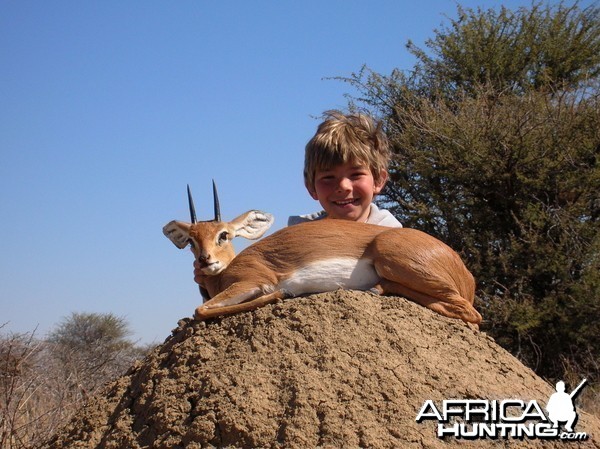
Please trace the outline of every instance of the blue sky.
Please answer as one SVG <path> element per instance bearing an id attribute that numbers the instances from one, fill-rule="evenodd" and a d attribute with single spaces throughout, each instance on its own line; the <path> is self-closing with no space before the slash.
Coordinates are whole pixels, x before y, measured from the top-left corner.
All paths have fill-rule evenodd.
<path id="1" fill-rule="evenodd" d="M 185 186 L 192 185 L 199 219 L 211 218 L 211 178 L 218 182 L 223 219 L 229 220 L 249 209 L 260 209 L 275 214 L 274 230 L 284 227 L 289 215 L 317 211 L 319 205 L 307 195 L 302 182 L 303 148 L 319 124 L 317 118 L 324 110 L 345 108 L 350 85 L 325 78 L 350 75 L 365 64 L 378 73 L 389 74 L 393 68 L 410 69 L 415 62 L 404 46 L 410 38 L 420 47 L 448 17 L 456 17 L 456 3 L 447 0 L 399 1 L 161 1 L 17 1 L 0 2 L 0 281 L 0 325 L 7 323 L 1 332 L 35 332 L 41 337 L 70 312 L 111 312 L 127 319 L 137 341 L 162 343 L 180 318 L 190 316 L 201 301 L 192 273 L 192 254 L 175 248 L 162 234 L 162 226 L 172 219 L 188 220 Z M 466 1 L 462 6 L 529 6 L 530 1 Z"/>

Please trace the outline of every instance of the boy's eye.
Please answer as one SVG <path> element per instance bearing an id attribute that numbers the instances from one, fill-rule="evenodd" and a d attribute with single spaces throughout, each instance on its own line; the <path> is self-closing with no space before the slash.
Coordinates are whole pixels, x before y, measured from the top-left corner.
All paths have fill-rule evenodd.
<path id="1" fill-rule="evenodd" d="M 323 176 L 319 176 L 318 180 L 324 182 L 329 182 L 334 180 L 336 178 L 332 175 L 321 175 Z"/>
<path id="2" fill-rule="evenodd" d="M 334 174 L 330 172 L 322 172 L 316 176 L 320 179 L 329 178 L 333 178 L 334 176 Z"/>

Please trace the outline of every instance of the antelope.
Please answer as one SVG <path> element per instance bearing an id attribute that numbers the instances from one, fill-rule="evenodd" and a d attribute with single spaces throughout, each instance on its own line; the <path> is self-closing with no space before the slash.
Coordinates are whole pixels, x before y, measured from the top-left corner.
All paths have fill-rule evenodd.
<path id="1" fill-rule="evenodd" d="M 473 306 L 475 287 L 474 279 L 456 252 L 439 240 L 423 232 L 408 228 L 394 228 L 343 220 L 327 219 L 299 224 L 282 229 L 247 247 L 236 256 L 231 241 L 236 237 L 256 240 L 263 236 L 274 222 L 273 215 L 253 209 L 226 223 L 221 220 L 217 191 L 213 180 L 214 220 L 197 221 L 192 196 L 188 185 L 188 198 L 191 222 L 172 221 L 163 227 L 163 232 L 177 248 L 183 249 L 189 245 L 200 266 L 201 275 L 196 278 L 205 302 L 195 310 L 194 318 L 198 320 L 252 310 L 278 300 L 308 294 L 344 289 L 371 291 L 378 294 L 403 296 L 442 315 L 478 325 L 482 318 Z"/>

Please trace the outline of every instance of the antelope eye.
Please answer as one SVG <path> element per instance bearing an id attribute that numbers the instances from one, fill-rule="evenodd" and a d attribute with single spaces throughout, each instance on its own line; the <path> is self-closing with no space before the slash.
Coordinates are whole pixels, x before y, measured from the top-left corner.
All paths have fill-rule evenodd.
<path id="1" fill-rule="evenodd" d="M 228 232 L 224 231 L 220 233 L 219 238 L 219 243 L 222 243 L 227 241 L 228 239 Z"/>

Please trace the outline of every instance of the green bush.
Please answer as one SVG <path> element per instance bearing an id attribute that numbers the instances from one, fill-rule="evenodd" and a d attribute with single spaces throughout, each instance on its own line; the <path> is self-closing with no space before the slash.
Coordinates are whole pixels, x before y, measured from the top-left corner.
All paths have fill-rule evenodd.
<path id="1" fill-rule="evenodd" d="M 394 156 L 389 184 L 379 201 L 407 225 L 433 234 L 461 252 L 478 283 L 478 305 L 484 316 L 484 329 L 544 377 L 555 379 L 573 374 L 590 377 L 600 375 L 600 208 L 600 110 L 598 85 L 600 69 L 600 10 L 593 6 L 583 9 L 563 4 L 548 6 L 538 3 L 529 8 L 477 10 L 458 8 L 458 18 L 436 31 L 434 38 L 427 41 L 428 51 L 407 45 L 418 61 L 410 72 L 395 70 L 389 76 L 375 73 L 366 68 L 342 80 L 351 84 L 359 92 L 350 99 L 350 109 L 364 109 L 381 118 L 393 146 Z"/>

